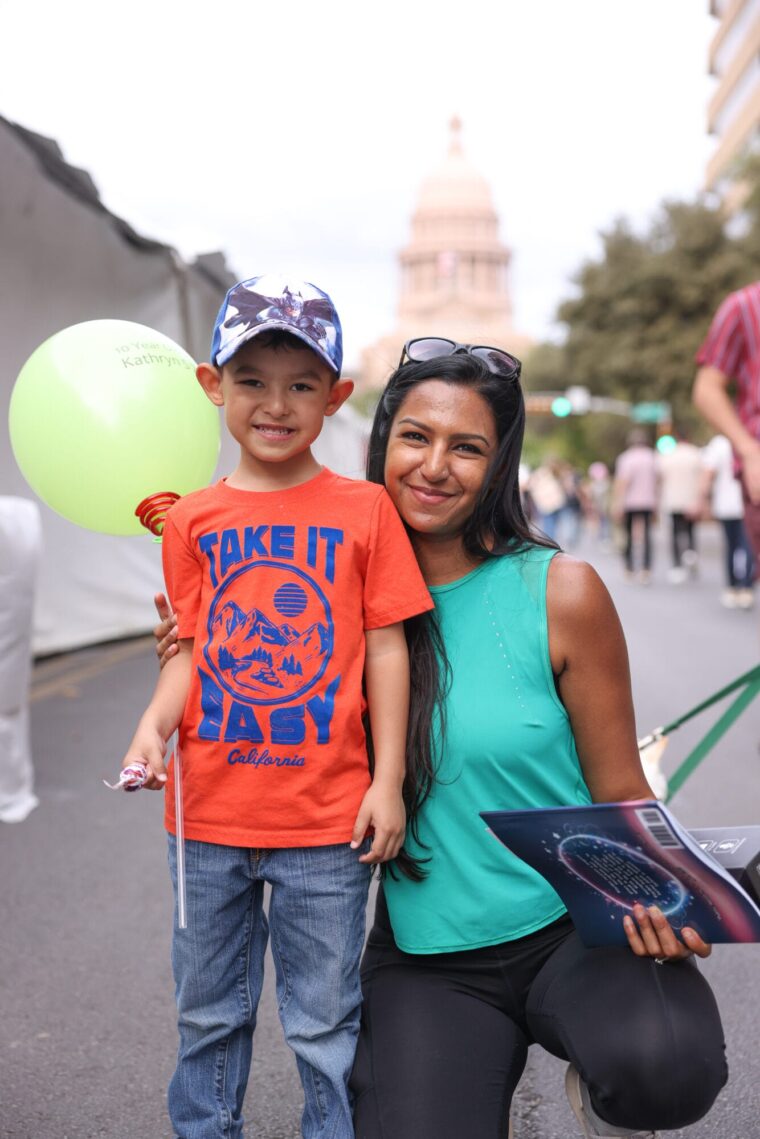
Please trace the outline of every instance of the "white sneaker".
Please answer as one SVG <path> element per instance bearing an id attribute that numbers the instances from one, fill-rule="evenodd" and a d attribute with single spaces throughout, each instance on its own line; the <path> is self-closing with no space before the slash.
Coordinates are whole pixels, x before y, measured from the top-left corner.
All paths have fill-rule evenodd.
<path id="1" fill-rule="evenodd" d="M 722 606 L 728 609 L 736 609 L 738 606 L 738 595 L 739 591 L 737 589 L 729 588 L 721 592 L 720 601 Z"/>
<path id="2" fill-rule="evenodd" d="M 606 1125 L 593 1112 L 587 1090 L 574 1066 L 570 1064 L 567 1069 L 565 1077 L 565 1089 L 571 1107 L 581 1127 L 584 1139 L 621 1139 L 626 1136 L 630 1139 L 657 1139 L 657 1133 L 653 1131 L 632 1131 L 609 1125 L 607 1130 L 601 1131 L 597 1129 L 597 1123 L 603 1127 Z"/>
<path id="3" fill-rule="evenodd" d="M 739 589 L 734 591 L 735 595 L 735 607 L 741 609 L 745 610 L 753 608 L 754 604 L 754 590 L 750 588 Z"/>
<path id="4" fill-rule="evenodd" d="M 682 567 L 673 567 L 667 571 L 667 580 L 673 584 L 681 584 L 687 581 L 689 576 L 689 571 Z"/>
<path id="5" fill-rule="evenodd" d="M 28 816 L 39 804 L 39 799 L 32 791 L 23 791 L 5 803 L 0 804 L 0 822 L 11 823 L 23 822 Z"/>

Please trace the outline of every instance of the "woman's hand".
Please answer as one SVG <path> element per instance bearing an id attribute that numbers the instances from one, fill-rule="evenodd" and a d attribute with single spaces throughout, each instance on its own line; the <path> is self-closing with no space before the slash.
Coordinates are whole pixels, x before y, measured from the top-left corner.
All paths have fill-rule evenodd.
<path id="1" fill-rule="evenodd" d="M 157 593 L 154 598 L 154 602 L 160 622 L 152 632 L 157 642 L 156 651 L 161 669 L 178 651 L 176 621 L 176 616 L 171 613 L 166 597 L 163 593 Z"/>
<path id="2" fill-rule="evenodd" d="M 683 941 L 679 940 L 665 916 L 657 906 L 646 907 L 637 903 L 633 908 L 633 917 L 626 915 L 623 920 L 625 932 L 631 949 L 639 957 L 653 957 L 661 963 L 682 960 L 694 954 L 701 958 L 707 958 L 712 953 L 712 946 L 705 942 L 691 927 L 684 927 L 680 932 Z"/>

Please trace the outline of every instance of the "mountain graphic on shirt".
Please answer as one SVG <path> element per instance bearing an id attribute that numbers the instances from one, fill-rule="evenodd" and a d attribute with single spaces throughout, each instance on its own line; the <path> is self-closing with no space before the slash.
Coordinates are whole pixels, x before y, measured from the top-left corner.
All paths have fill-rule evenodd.
<path id="1" fill-rule="evenodd" d="M 210 639 L 206 647 L 207 656 L 232 688 L 268 696 L 280 693 L 285 700 L 292 693 L 302 690 L 321 669 L 324 659 L 331 649 L 329 631 L 326 625 L 316 622 L 301 633 L 290 623 L 277 624 L 256 607 L 247 612 L 233 601 L 227 601 L 213 618 L 210 630 Z"/>

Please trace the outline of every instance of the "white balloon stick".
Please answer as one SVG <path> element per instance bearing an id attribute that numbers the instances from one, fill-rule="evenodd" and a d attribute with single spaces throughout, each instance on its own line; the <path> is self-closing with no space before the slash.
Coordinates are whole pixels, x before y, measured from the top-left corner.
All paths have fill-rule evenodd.
<path id="1" fill-rule="evenodd" d="M 184 820 L 181 758 L 179 746 L 179 733 L 175 732 L 172 738 L 174 753 L 175 827 L 176 831 L 177 869 L 178 928 L 187 929 L 186 896 L 185 852 L 184 843 Z"/>

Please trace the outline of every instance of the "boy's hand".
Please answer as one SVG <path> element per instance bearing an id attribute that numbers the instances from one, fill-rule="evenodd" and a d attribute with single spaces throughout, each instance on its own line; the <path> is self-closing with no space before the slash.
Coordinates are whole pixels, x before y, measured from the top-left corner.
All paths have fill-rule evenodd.
<path id="1" fill-rule="evenodd" d="M 141 728 L 135 736 L 121 764 L 122 768 L 134 763 L 142 763 L 147 765 L 147 779 L 143 786 L 150 790 L 162 790 L 167 780 L 167 774 L 164 760 L 166 749 L 166 744 L 159 732 L 155 729 Z"/>
<path id="2" fill-rule="evenodd" d="M 351 845 L 353 849 L 359 848 L 370 826 L 375 831 L 370 851 L 358 858 L 360 862 L 375 864 L 390 861 L 396 857 L 404 841 L 406 822 L 406 814 L 400 788 L 396 785 L 373 783 L 366 793 L 361 803 L 352 834 Z"/>

